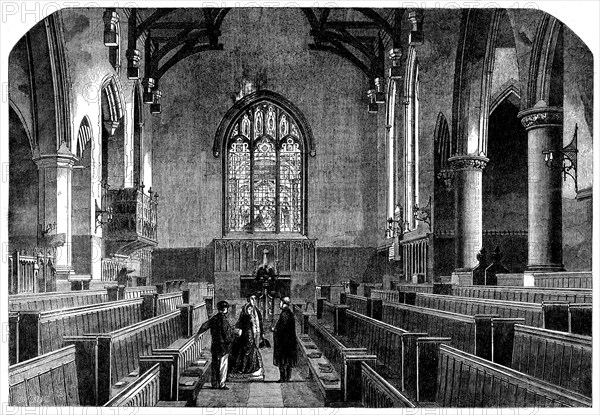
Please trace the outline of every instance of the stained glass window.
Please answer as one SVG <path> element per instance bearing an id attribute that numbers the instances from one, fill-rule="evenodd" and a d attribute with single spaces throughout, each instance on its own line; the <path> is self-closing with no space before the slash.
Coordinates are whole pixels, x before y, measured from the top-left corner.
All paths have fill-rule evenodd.
<path id="1" fill-rule="evenodd" d="M 227 227 L 228 232 L 287 233 L 302 233 L 303 226 L 303 141 L 293 117 L 283 109 L 269 102 L 260 102 L 245 111 L 234 121 L 228 141 L 227 164 Z"/>

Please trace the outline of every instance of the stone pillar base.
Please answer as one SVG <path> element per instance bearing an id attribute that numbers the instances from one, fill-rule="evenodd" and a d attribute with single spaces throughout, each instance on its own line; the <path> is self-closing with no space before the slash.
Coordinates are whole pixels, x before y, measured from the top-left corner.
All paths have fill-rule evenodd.
<path id="1" fill-rule="evenodd" d="M 473 275 L 472 271 L 468 270 L 457 270 L 452 273 L 451 278 L 451 284 L 462 286 L 473 286 Z"/>

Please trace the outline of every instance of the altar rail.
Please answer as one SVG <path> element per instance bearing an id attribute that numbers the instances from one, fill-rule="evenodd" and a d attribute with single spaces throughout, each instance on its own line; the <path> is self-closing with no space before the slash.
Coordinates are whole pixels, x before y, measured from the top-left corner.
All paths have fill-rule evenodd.
<path id="1" fill-rule="evenodd" d="M 592 402 L 590 398 L 574 392 L 553 385 L 523 373 L 483 359 L 452 347 L 441 345 L 438 369 L 438 387 L 436 397 L 437 404 L 442 407 L 467 407 L 471 408 L 494 407 L 508 407 L 512 408 L 535 407 L 591 407 Z"/>
<path id="2" fill-rule="evenodd" d="M 370 366 L 364 362 L 361 365 L 362 400 L 361 401 L 363 406 L 367 408 L 415 408 L 416 406 L 406 397 Z"/>

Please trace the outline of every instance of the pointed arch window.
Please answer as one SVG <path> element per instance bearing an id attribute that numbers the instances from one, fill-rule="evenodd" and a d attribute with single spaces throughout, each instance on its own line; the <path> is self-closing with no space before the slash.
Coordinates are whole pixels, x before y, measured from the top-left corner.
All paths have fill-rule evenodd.
<path id="1" fill-rule="evenodd" d="M 269 233 L 292 233 L 305 234 L 306 184 L 306 150 L 305 141 L 295 117 L 289 111 L 269 100 L 261 100 L 247 107 L 230 123 L 225 149 L 225 233 L 234 232 Z"/>

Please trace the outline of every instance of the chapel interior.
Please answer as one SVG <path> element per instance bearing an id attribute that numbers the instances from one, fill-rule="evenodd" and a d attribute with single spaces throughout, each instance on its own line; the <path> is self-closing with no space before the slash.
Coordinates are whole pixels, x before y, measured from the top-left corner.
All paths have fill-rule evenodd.
<path id="1" fill-rule="evenodd" d="M 25 30 L 8 55 L 8 135 L 1 135 L 8 153 L 8 247 L 3 249 L 8 295 L 9 402 L 15 406 L 359 407 L 382 408 L 483 407 L 592 407 L 592 314 L 593 54 L 574 30 L 549 13 L 536 9 L 462 8 L 74 8 L 59 9 Z M 211 390 L 210 332 L 193 337 L 223 299 L 230 303 L 229 321 L 234 326 L 249 294 L 256 294 L 269 340 L 279 314 L 279 300 L 289 295 L 294 316 L 299 360 L 290 382 L 278 383 L 272 348 L 261 349 L 266 378 L 260 382 L 229 381 L 230 391 Z"/>

